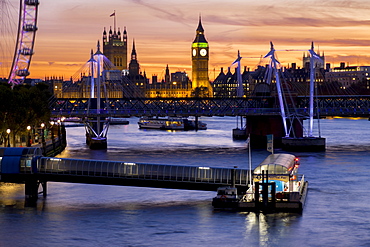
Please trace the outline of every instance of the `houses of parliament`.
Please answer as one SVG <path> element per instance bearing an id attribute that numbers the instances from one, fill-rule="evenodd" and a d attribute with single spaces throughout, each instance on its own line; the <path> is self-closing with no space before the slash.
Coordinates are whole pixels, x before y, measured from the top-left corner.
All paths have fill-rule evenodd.
<path id="1" fill-rule="evenodd" d="M 112 67 L 105 67 L 102 75 L 101 98 L 122 98 L 141 97 L 145 98 L 204 97 L 226 98 L 237 97 L 238 84 L 237 77 L 237 68 L 232 72 L 229 66 L 225 71 L 222 67 L 212 83 L 209 78 L 209 44 L 205 37 L 201 17 L 199 17 L 195 38 L 191 45 L 192 76 L 191 80 L 185 72 L 170 73 L 170 67 L 166 65 L 164 78 L 159 78 L 154 74 L 150 81 L 147 77 L 145 72 L 141 71 L 134 39 L 132 43 L 132 49 L 128 60 L 128 35 L 125 27 L 123 31 L 110 28 L 108 32 L 104 27 L 102 40 L 103 48 L 102 54 L 110 61 Z M 370 68 L 366 66 L 358 67 L 341 65 L 340 67 L 331 69 L 329 64 L 325 64 L 325 56 L 322 52 L 320 63 L 315 65 L 316 81 L 319 86 L 327 81 L 339 80 L 338 76 L 339 72 L 342 80 L 347 77 L 347 85 L 342 85 L 337 83 L 336 87 L 340 88 L 347 87 L 357 81 L 364 80 L 369 88 L 369 79 L 367 75 Z M 243 97 L 250 96 L 273 96 L 276 92 L 274 80 L 270 83 L 266 83 L 266 72 L 269 67 L 260 65 L 252 72 L 245 67 L 242 71 Z M 56 98 L 90 98 L 90 75 L 82 75 L 78 81 L 65 81 L 60 78 L 49 78 L 45 80 L 51 84 Z M 281 73 L 284 81 L 293 93 L 299 95 L 304 95 L 310 78 L 309 66 L 310 60 L 309 54 L 303 54 L 303 65 L 299 68 L 294 62 L 287 68 L 282 68 Z M 356 81 L 352 76 L 356 73 Z M 100 52 L 98 44 L 98 54 Z"/>
<path id="2" fill-rule="evenodd" d="M 141 70 L 135 45 L 135 41 L 132 42 L 132 49 L 128 60 L 128 36 L 126 28 L 122 31 L 118 29 L 110 27 L 109 31 L 104 28 L 102 38 L 102 53 L 110 62 L 113 66 L 109 68 L 105 65 L 102 75 L 101 96 L 103 98 L 144 97 L 149 98 L 160 97 L 164 98 L 171 97 L 212 97 L 212 87 L 208 75 L 209 51 L 208 43 L 205 37 L 201 19 L 200 17 L 196 32 L 196 36 L 191 46 L 192 72 L 192 78 L 191 80 L 185 72 L 178 71 L 174 73 L 170 73 L 170 67 L 166 65 L 164 78 L 160 78 L 156 75 L 153 75 L 150 81 L 145 72 Z M 56 98 L 90 98 L 90 75 L 83 74 L 78 81 L 69 80 L 65 81 L 61 78 L 47 78 L 46 81 L 51 84 Z M 100 49 L 98 44 L 98 53 L 100 53 Z"/>

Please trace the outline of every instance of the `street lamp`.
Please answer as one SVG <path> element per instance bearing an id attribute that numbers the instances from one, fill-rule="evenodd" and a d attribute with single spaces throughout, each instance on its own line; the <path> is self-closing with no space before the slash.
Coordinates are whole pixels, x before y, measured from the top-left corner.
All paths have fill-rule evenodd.
<path id="1" fill-rule="evenodd" d="M 61 132 L 60 130 L 61 126 L 61 122 L 58 118 L 57 122 L 58 126 L 58 138 L 59 142 L 61 138 L 60 136 Z"/>
<path id="2" fill-rule="evenodd" d="M 8 147 L 10 147 L 10 134 L 11 130 L 9 129 L 6 130 L 6 131 L 8 135 Z"/>
<path id="3" fill-rule="evenodd" d="M 50 122 L 51 128 L 50 126 L 51 134 L 51 138 L 54 142 L 54 131 L 53 133 L 54 125 L 55 124 L 54 121 L 52 121 Z"/>
<path id="4" fill-rule="evenodd" d="M 30 147 L 31 145 L 31 138 L 30 134 L 31 126 L 27 126 L 28 135 L 27 140 L 27 147 Z"/>
<path id="5" fill-rule="evenodd" d="M 45 142 L 44 131 L 45 124 L 43 123 L 41 123 L 41 128 L 42 128 L 41 132 L 42 136 L 42 144 L 44 145 Z"/>

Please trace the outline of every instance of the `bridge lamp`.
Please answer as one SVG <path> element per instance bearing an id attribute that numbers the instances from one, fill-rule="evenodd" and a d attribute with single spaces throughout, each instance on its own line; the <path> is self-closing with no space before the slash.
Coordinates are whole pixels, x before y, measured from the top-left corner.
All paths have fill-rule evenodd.
<path id="1" fill-rule="evenodd" d="M 8 147 L 10 147 L 10 134 L 11 130 L 9 129 L 6 130 L 8 137 Z"/>

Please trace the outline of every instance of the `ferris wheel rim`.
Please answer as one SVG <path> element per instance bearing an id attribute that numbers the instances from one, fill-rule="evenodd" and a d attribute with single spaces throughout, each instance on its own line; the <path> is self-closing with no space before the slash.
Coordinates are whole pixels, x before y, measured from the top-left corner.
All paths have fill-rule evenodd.
<path id="1" fill-rule="evenodd" d="M 14 53 L 12 64 L 9 75 L 8 83 L 12 85 L 12 88 L 16 84 L 20 84 L 24 82 L 25 78 L 30 74 L 29 69 L 32 57 L 34 53 L 34 48 L 37 28 L 37 24 L 38 10 L 39 0 L 20 0 L 19 15 L 17 38 Z"/>

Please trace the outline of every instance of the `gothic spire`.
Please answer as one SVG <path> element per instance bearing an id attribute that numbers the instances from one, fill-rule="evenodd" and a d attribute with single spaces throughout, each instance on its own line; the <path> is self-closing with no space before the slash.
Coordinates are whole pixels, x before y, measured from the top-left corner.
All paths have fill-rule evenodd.
<path id="1" fill-rule="evenodd" d="M 100 50 L 100 42 L 98 39 L 97 44 L 97 50 L 95 54 L 93 55 L 102 55 L 103 54 Z"/>
<path id="2" fill-rule="evenodd" d="M 137 56 L 135 46 L 135 41 L 133 38 L 133 45 L 131 54 L 131 58 L 132 60 L 136 60 L 136 54 Z"/>
<path id="3" fill-rule="evenodd" d="M 199 21 L 198 26 L 196 31 L 199 32 L 203 33 L 204 31 L 203 26 L 202 28 L 201 15 L 199 15 Z"/>
<path id="4" fill-rule="evenodd" d="M 206 39 L 205 40 L 204 31 L 201 20 L 201 16 L 199 16 L 199 21 L 198 26 L 196 30 L 196 36 L 194 41 L 192 42 L 195 43 L 208 43 Z"/>

